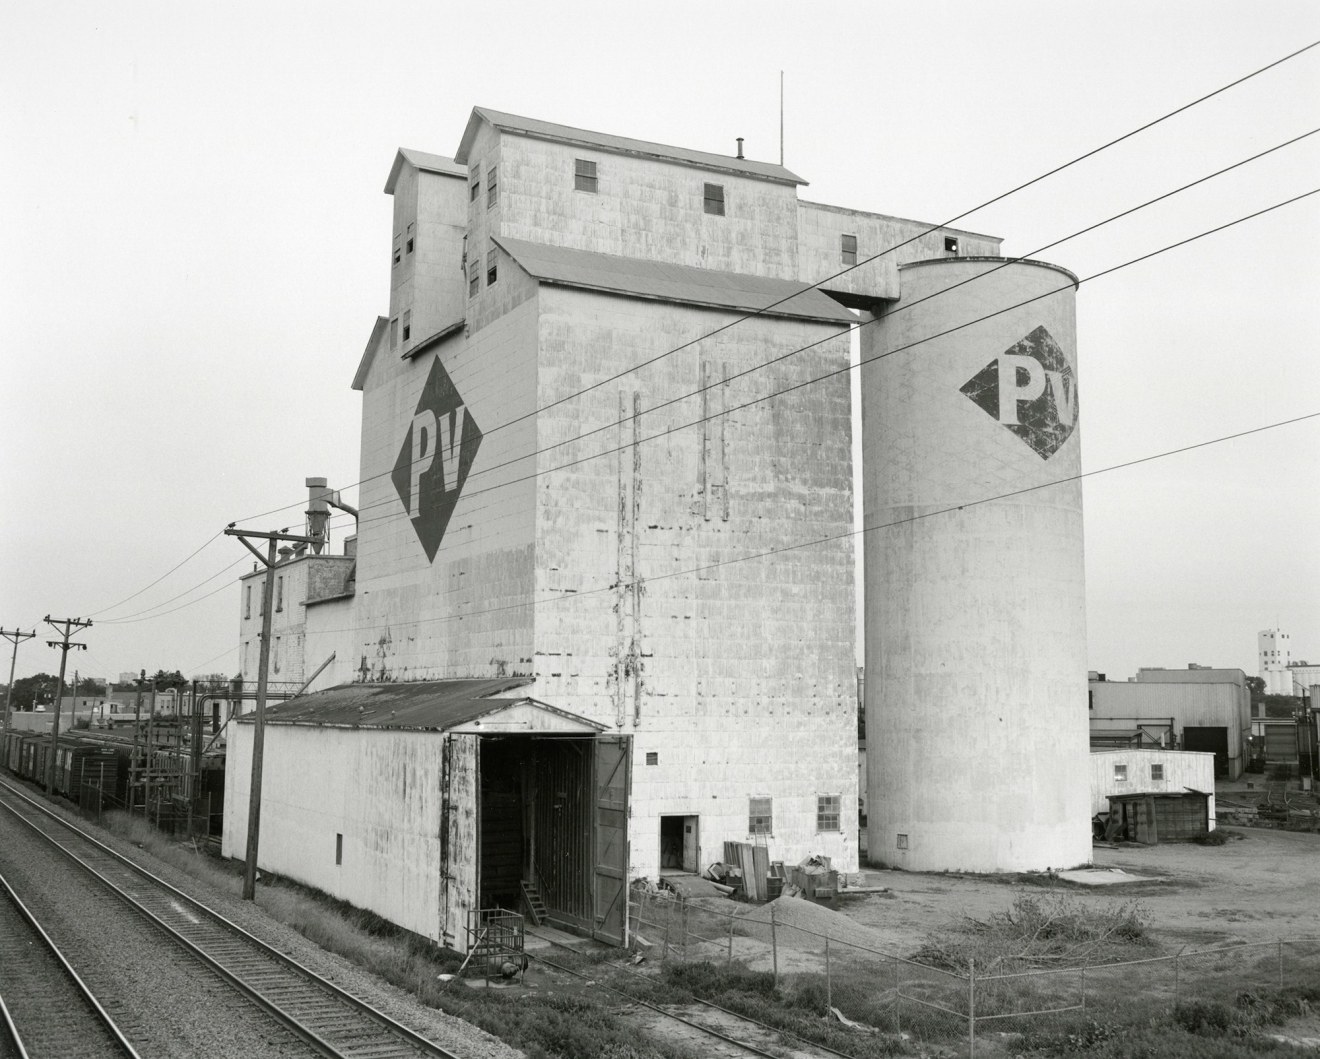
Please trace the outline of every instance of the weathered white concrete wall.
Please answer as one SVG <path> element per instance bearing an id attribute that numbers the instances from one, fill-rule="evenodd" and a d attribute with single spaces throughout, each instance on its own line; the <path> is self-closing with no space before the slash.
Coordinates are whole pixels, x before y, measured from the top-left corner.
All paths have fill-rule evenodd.
<path id="1" fill-rule="evenodd" d="M 538 460 L 535 664 L 534 696 L 634 736 L 631 867 L 638 876 L 658 873 L 660 815 L 699 815 L 702 865 L 722 858 L 724 839 L 747 841 L 750 797 L 772 797 L 771 857 L 794 862 L 811 852 L 830 855 L 844 871 L 856 866 L 856 693 L 853 634 L 849 380 L 845 374 L 760 403 L 754 401 L 847 364 L 848 336 L 831 325 L 785 320 L 750 320 L 633 374 L 550 408 L 551 403 L 734 320 L 733 314 L 580 291 L 542 288 L 538 449 Z M 772 366 L 649 413 L 650 408 L 814 342 L 822 343 Z M 816 831 L 817 796 L 840 796 L 839 830 Z M 632 410 L 639 401 L 638 439 L 674 432 L 633 447 L 633 425 L 611 426 Z M 727 566 L 716 565 L 795 545 L 811 545 Z M 623 451 L 581 463 L 573 461 L 621 446 Z M 598 426 L 609 428 L 582 441 L 569 440 Z"/>
<path id="2" fill-rule="evenodd" d="M 1209 829 L 1214 831 L 1216 813 L 1215 802 L 1214 755 L 1210 753 L 1135 749 L 1093 751 L 1090 756 L 1091 815 L 1109 811 L 1108 797 L 1112 795 L 1153 792 L 1160 793 L 1182 793 L 1188 789 L 1209 795 Z M 1153 779 L 1152 766 L 1162 766 L 1162 779 Z M 1115 766 L 1126 766 L 1126 776 L 1121 775 Z"/>
<path id="3" fill-rule="evenodd" d="M 361 908 L 369 909 L 425 937 L 440 941 L 441 734 L 269 725 L 265 729 L 262 808 L 258 861 L 261 868 L 315 887 Z M 242 859 L 246 854 L 253 726 L 233 724 L 227 750 L 223 856 Z M 337 833 L 343 836 L 342 864 L 335 863 Z"/>
<path id="4" fill-rule="evenodd" d="M 1181 744 L 1185 727 L 1225 727 L 1228 733 L 1229 779 L 1237 779 L 1244 767 L 1244 747 L 1249 736 L 1250 717 L 1245 714 L 1238 686 L 1232 683 L 1137 681 L 1133 682 L 1098 681 L 1090 683 L 1090 727 L 1095 733 L 1135 728 L 1132 719 L 1172 720 L 1175 737 Z"/>
<path id="5" fill-rule="evenodd" d="M 468 164 L 485 166 L 493 141 L 499 139 L 500 234 L 536 242 L 746 274 L 798 278 L 796 187 L 732 174 L 713 172 L 682 164 L 633 157 L 513 135 L 495 137 L 487 125 L 477 139 Z M 578 158 L 597 162 L 598 192 L 575 191 L 574 166 Z M 725 216 L 704 213 L 704 186 L 707 182 L 724 186 Z"/>
<path id="6" fill-rule="evenodd" d="M 390 310 L 392 329 L 385 342 L 389 356 L 401 356 L 420 341 L 462 317 L 466 287 L 462 274 L 462 261 L 466 228 L 466 182 L 460 177 L 417 170 L 404 163 L 393 192 L 393 236 L 390 261 L 391 277 Z M 410 338 L 403 339 L 404 312 L 410 312 Z M 413 238 L 413 252 L 407 252 L 407 239 Z M 399 259 L 396 265 L 393 255 L 397 248 Z"/>
<path id="7" fill-rule="evenodd" d="M 1075 316 L 1071 276 L 1046 265 L 954 258 L 902 268 L 903 298 L 880 322 L 861 331 L 866 571 L 866 697 L 869 777 L 868 854 L 872 862 L 915 870 L 1019 871 L 1077 866 L 1090 860 L 1084 586 L 1079 443 L 1076 427 Z M 1045 457 L 1013 428 L 1037 427 L 1061 443 Z M 1018 344 L 1045 326 L 1057 345 Z M 1015 310 L 971 322 L 1047 292 L 1058 292 Z"/>
<path id="8" fill-rule="evenodd" d="M 799 280 L 813 284 L 819 283 L 827 290 L 891 299 L 899 298 L 898 266 L 909 262 L 956 255 L 945 252 L 946 237 L 958 239 L 958 255 L 998 255 L 1001 239 L 955 229 L 932 229 L 930 224 L 801 200 L 798 205 Z M 884 255 L 836 277 L 841 270 L 849 268 L 842 256 L 842 237 L 846 234 L 857 238 L 857 263 L 878 254 Z"/>

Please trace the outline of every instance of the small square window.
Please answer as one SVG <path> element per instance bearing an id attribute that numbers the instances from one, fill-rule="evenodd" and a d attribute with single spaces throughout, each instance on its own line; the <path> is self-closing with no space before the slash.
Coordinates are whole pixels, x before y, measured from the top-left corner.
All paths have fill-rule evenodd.
<path id="1" fill-rule="evenodd" d="M 944 240 L 944 248 L 947 253 L 957 254 L 959 251 L 959 242 L 956 237 L 946 236 Z"/>
<path id="2" fill-rule="evenodd" d="M 575 159 L 575 179 L 574 184 L 575 190 L 590 192 L 594 193 L 598 192 L 598 185 L 597 162 L 583 159 Z"/>
<path id="3" fill-rule="evenodd" d="M 468 289 L 469 297 L 475 296 L 479 289 L 481 272 L 480 271 L 481 266 L 479 261 L 474 260 L 470 266 L 469 288 Z"/>
<path id="4" fill-rule="evenodd" d="M 902 833 L 898 833 L 896 837 L 896 848 L 904 850 L 909 849 L 909 838 L 908 834 Z"/>
<path id="5" fill-rule="evenodd" d="M 401 253 L 399 247 L 396 245 L 393 250 L 393 265 L 396 266 L 401 262 Z"/>
<path id="6" fill-rule="evenodd" d="M 343 845 L 343 838 L 342 833 L 337 833 L 335 845 L 335 865 L 342 865 Z"/>
<path id="7" fill-rule="evenodd" d="M 410 340 L 411 324 L 411 310 L 405 310 L 402 319 L 402 341 L 406 343 Z"/>
<path id="8" fill-rule="evenodd" d="M 284 578 L 282 575 L 277 578 L 276 587 L 277 585 L 276 600 L 276 612 L 282 612 L 284 608 L 283 590 L 284 584 Z"/>
<path id="9" fill-rule="evenodd" d="M 707 182 L 704 186 L 704 211 L 708 214 L 723 216 L 725 212 L 725 203 L 724 186 Z"/>
<path id="10" fill-rule="evenodd" d="M 1116 783 L 1127 783 L 1127 774 L 1128 768 L 1126 764 L 1114 764 L 1114 779 Z"/>
<path id="11" fill-rule="evenodd" d="M 487 254 L 486 271 L 486 280 L 487 286 L 494 285 L 497 279 L 497 253 L 495 249 L 490 249 Z"/>
<path id="12" fill-rule="evenodd" d="M 470 184 L 470 201 L 476 201 L 479 197 L 480 193 L 481 183 L 479 179 L 477 179 Z"/>
<path id="13" fill-rule="evenodd" d="M 406 254 L 412 254 L 414 250 L 414 242 L 413 238 L 409 238 L 406 242 Z"/>
<path id="14" fill-rule="evenodd" d="M 658 752 L 647 752 L 646 755 L 645 762 L 647 766 L 653 766 L 658 765 Z"/>
<path id="15" fill-rule="evenodd" d="M 820 795 L 817 799 L 817 832 L 840 831 L 841 795 Z"/>
<path id="16" fill-rule="evenodd" d="M 390 322 L 390 344 L 392 349 L 398 347 L 398 318 L 393 318 Z"/>
<path id="17" fill-rule="evenodd" d="M 749 833 L 753 835 L 761 834 L 768 835 L 773 834 L 772 799 L 768 797 L 752 797 L 749 803 Z"/>
<path id="18" fill-rule="evenodd" d="M 493 208 L 497 203 L 498 199 L 497 168 L 493 166 L 487 169 L 487 208 Z"/>
<path id="19" fill-rule="evenodd" d="M 1152 781 L 1163 781 L 1165 777 L 1164 774 L 1164 764 L 1151 764 L 1150 768 Z"/>
<path id="20" fill-rule="evenodd" d="M 845 234 L 841 238 L 841 256 L 843 264 L 849 266 L 857 265 L 857 236 Z"/>

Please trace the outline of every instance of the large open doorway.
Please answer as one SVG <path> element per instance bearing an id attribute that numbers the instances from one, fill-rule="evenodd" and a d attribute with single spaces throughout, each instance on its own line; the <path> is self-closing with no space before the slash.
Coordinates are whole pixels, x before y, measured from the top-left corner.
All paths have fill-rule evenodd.
<path id="1" fill-rule="evenodd" d="M 628 739 L 606 736 L 498 735 L 479 738 L 478 867 L 479 908 L 518 911 L 534 923 L 551 922 L 623 945 L 626 933 Z"/>

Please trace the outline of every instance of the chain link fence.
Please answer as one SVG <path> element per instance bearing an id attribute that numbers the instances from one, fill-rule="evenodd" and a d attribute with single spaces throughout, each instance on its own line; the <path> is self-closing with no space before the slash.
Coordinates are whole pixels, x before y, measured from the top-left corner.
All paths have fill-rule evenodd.
<path id="1" fill-rule="evenodd" d="M 836 930 L 816 931 L 799 921 L 796 906 L 815 908 L 809 900 L 722 909 L 665 893 L 634 889 L 629 898 L 630 930 L 656 960 L 732 965 L 773 974 L 776 988 L 787 993 L 809 992 L 841 1018 L 920 1041 L 966 1040 L 973 1056 L 978 1034 L 1031 1031 L 1048 1018 L 1083 1018 L 1135 999 L 1171 1004 L 1193 1000 L 1251 1004 L 1254 992 L 1320 980 L 1320 937 L 1306 937 L 1230 944 L 1137 960 L 1044 968 L 1027 960 L 995 959 L 992 970 L 968 959 L 966 968 L 933 966 L 867 944 L 867 928 L 859 926 L 845 937 Z"/>

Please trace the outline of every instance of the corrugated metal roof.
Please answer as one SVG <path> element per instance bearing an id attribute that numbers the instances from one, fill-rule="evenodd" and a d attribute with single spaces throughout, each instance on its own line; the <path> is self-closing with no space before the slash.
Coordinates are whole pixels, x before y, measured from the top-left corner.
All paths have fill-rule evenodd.
<path id="1" fill-rule="evenodd" d="M 738 274 L 555 246 L 493 235 L 492 239 L 534 278 L 546 282 L 688 304 L 717 307 L 751 312 L 775 305 L 766 315 L 811 319 L 848 325 L 856 322 L 854 315 L 827 295 L 800 282 L 769 277 Z"/>
<path id="2" fill-rule="evenodd" d="M 388 324 L 388 317 L 378 316 L 368 340 L 361 358 L 351 386 L 353 390 L 364 390 L 365 381 L 376 351 L 383 342 Z"/>
<path id="3" fill-rule="evenodd" d="M 309 695 L 301 696 L 267 707 L 265 714 L 266 723 L 281 725 L 353 727 L 446 731 L 515 707 L 529 706 L 542 713 L 573 722 L 574 727 L 603 730 L 598 724 L 525 696 L 505 697 L 506 693 L 533 683 L 532 678 L 520 677 L 496 680 L 450 680 L 372 684 L 357 683 L 342 685 Z M 253 723 L 252 713 L 240 718 L 240 723 Z"/>
<path id="4" fill-rule="evenodd" d="M 267 708 L 265 715 L 269 723 L 409 728 L 446 729 L 507 706 L 514 700 L 492 698 L 532 683 L 532 678 L 520 677 L 497 680 L 450 680 L 372 684 L 353 683 L 294 698 Z M 241 720 L 250 721 L 253 715 L 247 714 Z"/>
<path id="5" fill-rule="evenodd" d="M 403 164 L 405 160 L 419 170 L 466 179 L 467 173 L 466 167 L 447 157 L 411 149 L 400 148 L 397 152 L 384 188 L 385 194 L 393 194 Z"/>
<path id="6" fill-rule="evenodd" d="M 575 144 L 614 153 L 626 154 L 685 164 L 700 168 L 794 185 L 806 185 L 807 181 L 781 165 L 694 150 L 592 131 L 519 116 L 475 106 L 455 157 L 458 163 L 466 163 L 479 121 L 485 120 L 499 130 L 563 143 Z"/>

